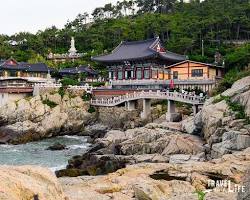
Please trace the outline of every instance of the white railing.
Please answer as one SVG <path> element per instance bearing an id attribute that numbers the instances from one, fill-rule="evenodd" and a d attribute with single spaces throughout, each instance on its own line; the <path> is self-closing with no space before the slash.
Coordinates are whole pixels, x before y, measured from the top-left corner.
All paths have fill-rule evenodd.
<path id="1" fill-rule="evenodd" d="M 136 79 L 134 80 L 110 80 L 110 84 L 115 85 L 129 85 L 152 84 L 170 84 L 170 81 L 172 80 L 168 80 L 150 79 L 146 79 L 140 80 Z M 211 84 L 215 82 L 216 78 L 217 77 L 214 77 L 209 79 L 201 78 L 183 79 L 184 80 L 178 79 L 179 80 L 174 80 L 174 83 L 178 85 L 179 84 Z"/>
<path id="2" fill-rule="evenodd" d="M 205 99 L 206 98 L 196 95 L 174 92 L 163 92 L 159 91 L 155 92 L 151 91 L 147 92 L 143 91 L 141 92 L 137 92 L 131 93 L 124 95 L 107 99 L 97 99 L 95 100 L 91 99 L 91 105 L 98 106 L 115 106 L 128 101 L 140 99 L 163 99 L 176 101 L 193 104 L 203 104 Z"/>
<path id="3" fill-rule="evenodd" d="M 37 83 L 33 86 L 41 88 L 58 88 L 62 87 L 62 84 L 48 83 Z"/>
<path id="4" fill-rule="evenodd" d="M 62 87 L 62 84 L 61 83 L 57 84 L 53 83 L 38 83 L 33 86 L 36 88 L 54 88 L 56 89 Z M 83 86 L 74 86 L 70 85 L 69 84 L 68 89 L 75 90 L 84 90 L 90 92 L 88 91 L 93 92 L 91 91 L 95 88 L 89 85 L 90 84 L 86 84 Z"/>
<path id="5" fill-rule="evenodd" d="M 80 90 L 91 91 L 96 88 L 94 88 L 94 87 L 87 84 L 83 86 L 71 86 L 71 85 L 67 88 L 74 90 Z"/>

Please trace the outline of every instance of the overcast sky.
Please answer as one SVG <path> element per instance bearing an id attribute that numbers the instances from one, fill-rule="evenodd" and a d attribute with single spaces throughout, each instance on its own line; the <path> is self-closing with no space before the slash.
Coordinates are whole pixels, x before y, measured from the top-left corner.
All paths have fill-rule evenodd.
<path id="1" fill-rule="evenodd" d="M 117 0 L 8 0 L 4 1 L 5 0 L 1 1 L 0 24 L 0 33 L 10 35 L 22 31 L 26 31 L 30 32 L 35 33 L 39 30 L 43 30 L 48 27 L 55 25 L 59 28 L 63 27 L 67 20 L 72 20 L 78 15 L 76 14 L 87 12 L 91 13 L 95 9 L 93 8 L 99 7 L 111 2 L 117 2 Z"/>

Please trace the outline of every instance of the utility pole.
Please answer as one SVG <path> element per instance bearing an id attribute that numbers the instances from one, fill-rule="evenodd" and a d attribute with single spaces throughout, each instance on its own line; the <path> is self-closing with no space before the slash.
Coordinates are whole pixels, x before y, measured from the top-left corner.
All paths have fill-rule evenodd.
<path id="1" fill-rule="evenodd" d="M 202 57 L 204 57 L 204 40 L 202 38 Z"/>

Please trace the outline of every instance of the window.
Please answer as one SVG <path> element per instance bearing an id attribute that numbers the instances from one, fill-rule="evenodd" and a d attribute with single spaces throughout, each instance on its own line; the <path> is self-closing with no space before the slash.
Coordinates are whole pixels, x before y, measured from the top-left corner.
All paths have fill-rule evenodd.
<path id="1" fill-rule="evenodd" d="M 114 79 L 114 73 L 115 72 L 111 71 L 109 73 L 109 79 Z"/>
<path id="2" fill-rule="evenodd" d="M 192 77 L 203 77 L 203 69 L 195 69 L 191 71 Z"/>
<path id="3" fill-rule="evenodd" d="M 150 77 L 150 70 L 149 69 L 145 69 L 144 72 L 144 77 L 145 79 L 149 79 Z"/>
<path id="4" fill-rule="evenodd" d="M 118 71 L 118 80 L 122 80 L 123 78 L 123 72 L 122 71 Z"/>
<path id="5" fill-rule="evenodd" d="M 9 76 L 12 77 L 17 77 L 17 71 L 10 70 L 9 72 Z"/>
<path id="6" fill-rule="evenodd" d="M 178 79 L 178 71 L 174 71 L 173 74 L 173 79 Z"/>
<path id="7" fill-rule="evenodd" d="M 137 73 L 136 71 L 137 79 L 142 79 L 142 72 L 141 68 L 137 68 Z"/>

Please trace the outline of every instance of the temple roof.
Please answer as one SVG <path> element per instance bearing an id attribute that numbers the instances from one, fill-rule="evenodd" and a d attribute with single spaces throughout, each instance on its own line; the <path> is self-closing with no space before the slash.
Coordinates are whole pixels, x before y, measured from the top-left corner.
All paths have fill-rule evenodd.
<path id="1" fill-rule="evenodd" d="M 91 67 L 87 66 L 78 66 L 80 67 L 75 67 L 62 69 L 58 72 L 61 74 L 71 74 L 73 75 L 81 73 L 87 73 L 93 75 L 98 75 L 98 72 L 92 69 Z"/>
<path id="2" fill-rule="evenodd" d="M 6 60 L 4 61 L 0 61 L 0 70 L 15 70 L 19 71 L 34 72 L 41 72 L 48 73 L 46 72 L 51 71 L 47 65 L 43 63 L 39 63 L 31 64 L 22 62 L 18 63 L 18 62 L 11 58 L 11 59 Z"/>
<path id="3" fill-rule="evenodd" d="M 184 60 L 186 61 L 179 62 L 172 65 L 167 66 L 166 69 L 180 65 L 186 63 L 193 63 L 207 66 L 217 68 L 226 68 L 224 66 L 213 64 L 205 63 L 196 61 L 188 60 Z"/>
<path id="4" fill-rule="evenodd" d="M 182 55 L 176 54 L 172 52 L 168 51 L 165 51 L 164 47 L 162 46 L 159 38 L 154 38 L 152 39 L 144 40 L 144 41 L 122 42 L 113 50 L 110 54 L 93 57 L 92 58 L 93 62 L 94 61 L 105 63 L 111 63 L 129 61 L 133 61 L 145 59 L 149 58 L 155 58 L 157 57 L 163 60 L 167 60 L 171 62 L 179 62 L 187 59 L 184 55 Z"/>

